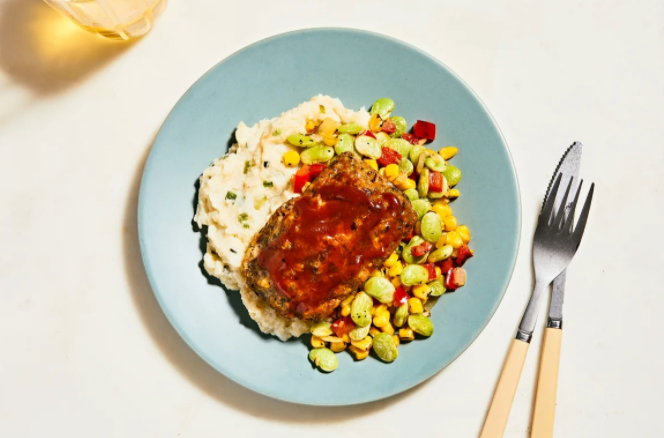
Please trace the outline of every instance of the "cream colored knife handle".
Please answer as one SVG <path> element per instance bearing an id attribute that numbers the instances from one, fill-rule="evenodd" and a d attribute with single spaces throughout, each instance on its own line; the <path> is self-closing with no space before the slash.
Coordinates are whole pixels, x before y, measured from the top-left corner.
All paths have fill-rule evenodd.
<path id="1" fill-rule="evenodd" d="M 547 328 L 545 331 L 541 357 L 532 425 L 531 434 L 531 438 L 552 438 L 553 434 L 559 365 L 562 335 L 562 329 L 554 328 Z"/>
<path id="2" fill-rule="evenodd" d="M 499 380 L 481 433 L 480 438 L 500 438 L 503 436 L 515 394 L 529 347 L 529 343 L 514 338 L 510 348 Z"/>

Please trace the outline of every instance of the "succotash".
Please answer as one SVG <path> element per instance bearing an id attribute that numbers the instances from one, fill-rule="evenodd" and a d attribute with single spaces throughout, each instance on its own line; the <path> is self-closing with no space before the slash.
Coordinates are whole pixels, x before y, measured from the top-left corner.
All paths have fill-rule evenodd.
<path id="1" fill-rule="evenodd" d="M 302 150 L 287 152 L 281 159 L 287 167 L 299 167 L 292 181 L 294 192 L 301 193 L 311 181 L 319 175 L 334 156 L 346 152 L 353 153 L 402 191 L 411 202 L 418 215 L 418 222 L 413 232 L 366 282 L 361 290 L 345 299 L 338 307 L 335 318 L 315 324 L 312 328 L 310 360 L 319 370 L 330 373 L 338 367 L 336 355 L 348 351 L 357 361 L 366 359 L 372 353 L 378 359 L 389 364 L 398 358 L 398 347 L 417 338 L 427 339 L 435 333 L 430 311 L 442 295 L 454 291 L 466 283 L 465 261 L 474 255 L 469 246 L 471 231 L 454 214 L 450 203 L 461 195 L 457 186 L 461 180 L 461 170 L 448 162 L 460 151 L 456 146 L 442 145 L 436 153 L 429 144 L 436 138 L 436 124 L 418 120 L 409 133 L 406 119 L 392 115 L 396 105 L 390 98 L 380 98 L 373 105 L 367 126 L 354 123 L 343 125 L 329 118 L 319 122 L 307 121 L 301 134 L 288 136 L 288 142 Z M 314 140 L 313 133 L 323 141 Z"/>

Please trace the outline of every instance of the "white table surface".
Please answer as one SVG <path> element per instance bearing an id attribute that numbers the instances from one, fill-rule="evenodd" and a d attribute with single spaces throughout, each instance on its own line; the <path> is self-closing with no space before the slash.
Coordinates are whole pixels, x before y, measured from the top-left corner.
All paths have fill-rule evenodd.
<path id="1" fill-rule="evenodd" d="M 238 1 L 173 0 L 152 34 L 132 45 L 107 42 L 76 29 L 37 0 L 0 0 L 0 437 L 327 437 L 366 436 L 477 437 L 508 347 L 529 296 L 532 279 L 530 249 L 536 214 L 552 170 L 566 146 L 576 139 L 585 142 L 583 176 L 598 185 L 585 239 L 569 271 L 555 437 L 664 437 L 661 415 L 664 384 L 664 355 L 660 336 L 664 293 L 661 287 L 664 209 L 664 3 L 658 0 L 620 1 L 396 1 L 338 0 L 334 2 L 250 0 Z M 461 357 L 427 383 L 400 396 L 367 405 L 337 409 L 305 407 L 281 403 L 250 392 L 217 373 L 189 350 L 167 322 L 150 290 L 139 255 L 136 224 L 137 192 L 143 165 L 156 132 L 178 98 L 208 68 L 235 51 L 262 38 L 293 29 L 319 26 L 346 26 L 385 33 L 417 46 L 446 63 L 478 93 L 495 117 L 511 149 L 519 176 L 523 208 L 523 233 L 517 265 L 505 298 L 484 332 Z M 543 320 L 541 316 L 506 431 L 506 437 L 527 437 Z"/>

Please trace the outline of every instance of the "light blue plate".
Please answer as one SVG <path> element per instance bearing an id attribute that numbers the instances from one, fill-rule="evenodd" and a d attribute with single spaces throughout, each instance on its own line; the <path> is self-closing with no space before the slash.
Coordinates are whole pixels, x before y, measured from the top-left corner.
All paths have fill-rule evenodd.
<path id="1" fill-rule="evenodd" d="M 222 61 L 196 82 L 177 103 L 157 136 L 144 171 L 139 200 L 139 228 L 141 249 L 149 281 L 168 319 L 193 350 L 225 376 L 257 392 L 286 401 L 315 405 L 344 405 L 368 402 L 397 394 L 428 379 L 460 355 L 481 332 L 499 305 L 513 270 L 520 233 L 520 204 L 516 175 L 507 146 L 490 114 L 469 88 L 439 61 L 415 48 L 385 36 L 349 29 L 313 29 L 280 35 L 256 43 Z M 418 118 L 437 123 L 437 138 L 432 148 L 455 145 L 460 149 L 453 162 L 462 169 L 461 197 L 453 203 L 454 213 L 472 232 L 475 257 L 467 263 L 468 283 L 463 289 L 443 296 L 432 314 L 436 333 L 429 339 L 401 345 L 399 359 L 387 365 L 371 357 L 355 364 L 348 353 L 339 354 L 339 369 L 328 375 L 312 369 L 303 340 L 284 343 L 260 333 L 242 305 L 238 293 L 208 282 L 200 267 L 202 256 L 200 234 L 192 228 L 197 179 L 214 158 L 224 155 L 235 126 L 241 121 L 250 125 L 262 119 L 275 117 L 320 93 L 340 98 L 347 108 L 369 107 L 378 97 L 391 97 L 396 103 L 395 115 L 403 116 L 411 126 Z"/>

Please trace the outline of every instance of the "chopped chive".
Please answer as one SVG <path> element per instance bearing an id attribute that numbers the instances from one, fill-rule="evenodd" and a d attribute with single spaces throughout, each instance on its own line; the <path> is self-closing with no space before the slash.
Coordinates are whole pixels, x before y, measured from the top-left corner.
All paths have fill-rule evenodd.
<path id="1" fill-rule="evenodd" d="M 238 217 L 238 221 L 241 222 L 248 220 L 248 216 L 249 217 L 247 213 L 241 213 Z"/>
<path id="2" fill-rule="evenodd" d="M 248 223 L 244 223 L 243 226 L 243 228 L 248 229 L 250 228 L 250 225 Z"/>
<path id="3" fill-rule="evenodd" d="M 255 202 L 254 206 L 256 210 L 259 210 L 266 201 L 267 201 L 267 197 L 264 197 L 256 201 Z"/>
<path id="4" fill-rule="evenodd" d="M 243 173 L 246 174 L 247 174 L 249 170 L 252 166 L 252 165 L 251 161 L 245 161 L 244 169 Z"/>
<path id="5" fill-rule="evenodd" d="M 270 164 L 269 161 L 264 161 L 263 165 L 265 169 L 266 168 L 269 167 Z"/>
<path id="6" fill-rule="evenodd" d="M 238 196 L 234 193 L 230 191 L 228 191 L 225 198 L 227 200 L 235 200 L 237 197 Z"/>
<path id="7" fill-rule="evenodd" d="M 233 253 L 237 254 L 237 252 L 232 248 L 230 248 L 230 251 Z"/>
<path id="8" fill-rule="evenodd" d="M 281 134 L 282 133 L 281 129 L 277 129 L 272 132 L 273 137 L 274 136 L 277 136 Z"/>
<path id="9" fill-rule="evenodd" d="M 263 186 L 267 188 L 269 188 L 274 187 L 274 185 L 272 181 L 263 181 Z"/>

